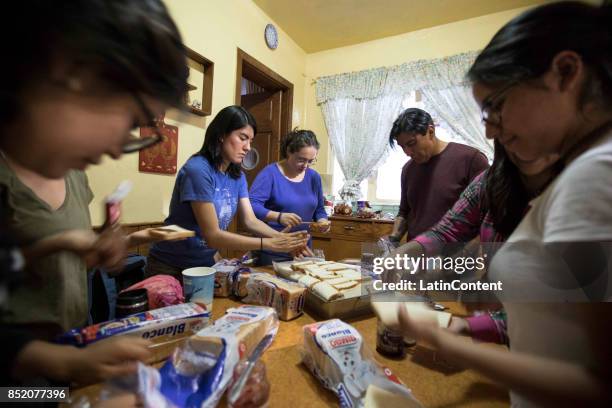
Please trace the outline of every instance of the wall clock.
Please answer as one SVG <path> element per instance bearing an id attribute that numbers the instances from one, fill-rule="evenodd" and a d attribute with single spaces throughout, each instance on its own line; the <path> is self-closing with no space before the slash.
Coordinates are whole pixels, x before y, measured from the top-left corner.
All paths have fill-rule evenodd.
<path id="1" fill-rule="evenodd" d="M 268 47 L 273 50 L 277 48 L 278 46 L 278 34 L 276 28 L 273 24 L 267 24 L 265 28 L 265 40 Z"/>

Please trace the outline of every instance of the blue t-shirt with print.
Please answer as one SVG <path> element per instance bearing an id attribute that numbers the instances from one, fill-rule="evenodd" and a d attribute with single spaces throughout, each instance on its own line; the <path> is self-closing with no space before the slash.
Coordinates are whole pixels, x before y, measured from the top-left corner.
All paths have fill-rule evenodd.
<path id="1" fill-rule="evenodd" d="M 227 230 L 237 210 L 238 203 L 241 198 L 248 198 L 247 182 L 243 172 L 237 180 L 215 169 L 205 157 L 197 155 L 190 158 L 179 171 L 175 184 L 170 205 L 170 213 L 163 223 L 167 225 L 178 225 L 186 229 L 195 231 L 196 236 L 179 241 L 158 242 L 152 246 L 149 255 L 169 265 L 181 268 L 187 268 L 199 266 L 212 266 L 217 249 L 211 248 L 204 239 L 191 207 L 192 201 L 213 203 L 217 214 L 219 229 Z"/>

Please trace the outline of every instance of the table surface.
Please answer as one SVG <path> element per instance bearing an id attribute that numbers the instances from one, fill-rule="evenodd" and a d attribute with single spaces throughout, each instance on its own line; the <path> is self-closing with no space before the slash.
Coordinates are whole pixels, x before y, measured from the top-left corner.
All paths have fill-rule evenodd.
<path id="1" fill-rule="evenodd" d="M 366 345 L 372 350 L 377 360 L 383 365 L 387 367 L 409 387 L 417 399 L 426 407 L 508 407 L 509 403 L 507 391 L 474 371 L 461 369 L 441 360 L 434 352 L 424 347 L 418 346 L 409 348 L 407 356 L 402 359 L 392 359 L 382 356 L 375 350 L 377 320 L 373 315 L 346 320 L 360 332 Z M 262 357 L 266 365 L 268 378 L 271 385 L 269 407 L 285 407 L 290 404 L 291 408 L 312 407 L 338 407 L 338 399 L 334 394 L 323 387 L 301 362 L 300 349 L 303 341 L 302 334 L 302 326 L 321 320 L 305 312 L 302 316 L 287 322 L 281 321 L 277 335 L 272 344 Z M 221 317 L 228 308 L 242 304 L 229 298 L 215 298 L 213 305 L 213 320 Z M 100 383 L 90 386 L 71 390 L 71 396 L 73 400 L 81 395 L 95 398 L 100 392 Z M 460 304 L 452 302 L 443 302 L 454 314 L 463 315 L 465 311 Z"/>

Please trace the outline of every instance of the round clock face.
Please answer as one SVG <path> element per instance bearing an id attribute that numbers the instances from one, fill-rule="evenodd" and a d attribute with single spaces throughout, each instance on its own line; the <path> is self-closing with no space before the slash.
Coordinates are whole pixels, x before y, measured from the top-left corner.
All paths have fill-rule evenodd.
<path id="1" fill-rule="evenodd" d="M 260 159 L 259 153 L 256 148 L 252 147 L 250 151 L 247 153 L 242 162 L 241 166 L 246 170 L 252 170 L 256 168 L 259 163 Z"/>
<path id="2" fill-rule="evenodd" d="M 274 25 L 270 24 L 267 24 L 265 28 L 265 38 L 267 46 L 271 49 L 276 49 L 278 46 L 278 34 L 276 29 Z"/>

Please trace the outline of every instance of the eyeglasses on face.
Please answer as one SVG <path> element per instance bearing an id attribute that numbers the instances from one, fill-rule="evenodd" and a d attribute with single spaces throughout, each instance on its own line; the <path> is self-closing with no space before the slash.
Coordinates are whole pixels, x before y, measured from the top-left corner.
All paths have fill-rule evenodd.
<path id="1" fill-rule="evenodd" d="M 502 121 L 502 109 L 506 99 L 506 97 L 511 88 L 518 84 L 516 82 L 512 82 L 494 91 L 484 99 L 481 110 L 481 119 L 483 124 L 497 127 L 501 125 Z"/>
<path id="2" fill-rule="evenodd" d="M 147 119 L 148 124 L 147 127 L 151 127 L 153 130 L 153 136 L 142 138 L 132 137 L 122 146 L 122 152 L 125 154 L 136 152 L 153 146 L 163 141 L 164 137 L 161 133 L 159 128 L 156 123 L 155 116 L 147 106 L 140 96 L 136 93 L 133 93 L 134 99 L 144 114 Z"/>

